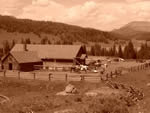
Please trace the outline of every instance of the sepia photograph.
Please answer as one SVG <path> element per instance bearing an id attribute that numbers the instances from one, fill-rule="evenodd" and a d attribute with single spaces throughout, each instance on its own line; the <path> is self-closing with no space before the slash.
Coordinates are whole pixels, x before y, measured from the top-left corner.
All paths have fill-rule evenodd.
<path id="1" fill-rule="evenodd" d="M 150 113 L 150 0 L 0 0 L 0 113 Z"/>

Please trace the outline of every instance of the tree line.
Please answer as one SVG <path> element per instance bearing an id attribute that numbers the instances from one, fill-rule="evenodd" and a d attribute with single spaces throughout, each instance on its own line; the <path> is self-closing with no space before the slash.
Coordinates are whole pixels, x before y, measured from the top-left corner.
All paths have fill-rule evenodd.
<path id="1" fill-rule="evenodd" d="M 92 46 L 91 45 L 91 49 L 89 53 L 89 54 L 95 56 L 113 56 L 122 58 L 127 59 L 149 59 L 150 57 L 150 48 L 147 44 L 147 43 L 141 45 L 140 50 L 135 49 L 134 45 L 133 45 L 132 41 L 129 41 L 127 45 L 126 45 L 123 49 L 121 45 L 117 46 L 115 45 L 117 44 L 112 45 L 114 46 L 108 49 L 101 46 L 100 44 L 96 43 Z M 2 56 L 7 54 L 14 46 L 16 43 L 15 39 L 14 41 L 13 39 L 10 43 L 8 40 L 4 40 L 6 41 L 3 41 L 3 46 L 4 47 L 0 48 L 0 57 L 2 57 Z M 51 44 L 51 41 L 46 37 L 42 39 L 41 38 L 40 44 Z M 37 43 L 32 43 L 30 39 L 30 38 L 23 39 L 22 37 L 21 42 L 23 44 L 35 44 Z M 67 43 L 56 43 L 59 44 L 69 44 Z"/>
<path id="2" fill-rule="evenodd" d="M 133 41 L 129 41 L 127 45 L 123 47 L 121 45 L 117 46 L 114 43 L 113 47 L 109 48 L 110 49 L 104 48 L 99 44 L 97 43 L 92 46 L 89 54 L 95 56 L 113 56 L 122 58 L 127 59 L 149 59 L 150 57 L 150 48 L 147 44 L 147 41 L 146 43 L 141 45 L 140 50 L 137 50 L 134 46 L 132 42 Z"/>

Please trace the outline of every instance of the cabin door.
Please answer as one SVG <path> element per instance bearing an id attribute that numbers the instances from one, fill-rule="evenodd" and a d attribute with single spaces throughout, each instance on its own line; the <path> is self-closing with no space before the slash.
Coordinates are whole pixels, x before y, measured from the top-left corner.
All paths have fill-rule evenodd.
<path id="1" fill-rule="evenodd" d="M 12 70 L 12 63 L 9 63 L 9 70 Z"/>

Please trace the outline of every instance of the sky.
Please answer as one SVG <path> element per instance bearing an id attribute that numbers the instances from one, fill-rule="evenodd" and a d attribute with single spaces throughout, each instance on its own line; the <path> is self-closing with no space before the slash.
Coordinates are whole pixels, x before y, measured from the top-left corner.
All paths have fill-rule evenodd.
<path id="1" fill-rule="evenodd" d="M 0 13 L 1 15 L 5 15 L 14 16 L 18 18 L 23 18 L 35 20 L 53 21 L 57 22 L 61 22 L 69 24 L 76 25 L 84 27 L 89 27 L 108 31 L 119 28 L 130 22 L 135 21 L 150 21 L 150 0 L 0 0 Z"/>

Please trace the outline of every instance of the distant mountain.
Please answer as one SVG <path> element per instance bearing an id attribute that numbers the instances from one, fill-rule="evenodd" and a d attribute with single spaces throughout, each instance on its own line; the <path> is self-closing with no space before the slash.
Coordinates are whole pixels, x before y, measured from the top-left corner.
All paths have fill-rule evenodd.
<path id="1" fill-rule="evenodd" d="M 122 38 L 129 39 L 133 39 L 146 40 L 150 40 L 150 22 L 144 21 L 136 21 L 132 22 L 124 26 L 119 29 L 114 30 L 111 32 L 117 34 L 122 35 Z"/>
<path id="2" fill-rule="evenodd" d="M 6 39 L 9 40 L 13 39 L 21 41 L 21 38 L 29 38 L 35 42 L 41 42 L 39 41 L 43 38 L 46 38 L 52 42 L 52 43 L 56 43 L 69 44 L 73 42 L 80 42 L 84 43 L 91 42 L 108 42 L 108 40 L 113 40 L 118 37 L 117 36 L 105 31 L 102 31 L 91 28 L 85 28 L 77 26 L 70 25 L 62 23 L 47 21 L 37 21 L 26 19 L 18 19 L 14 17 L 8 16 L 1 16 L 0 14 L 0 44 L 1 42 L 1 41 Z"/>

